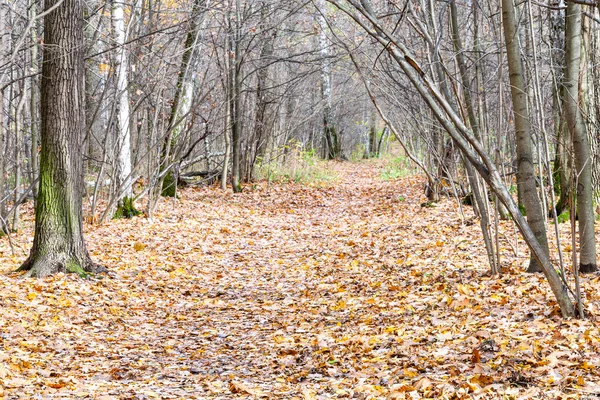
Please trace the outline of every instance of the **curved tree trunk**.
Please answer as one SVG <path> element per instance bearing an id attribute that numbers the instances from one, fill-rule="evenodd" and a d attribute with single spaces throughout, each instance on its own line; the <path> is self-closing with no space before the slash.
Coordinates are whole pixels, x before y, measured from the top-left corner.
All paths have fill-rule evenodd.
<path id="1" fill-rule="evenodd" d="M 533 145 L 531 135 L 531 129 L 527 105 L 527 99 L 522 68 L 522 63 L 518 41 L 517 24 L 514 5 L 512 0 L 502 0 L 502 16 L 507 52 L 508 65 L 510 78 L 511 92 L 516 133 L 517 161 L 517 179 L 521 184 L 517 190 L 522 190 L 522 197 L 527 217 L 527 221 L 546 255 L 549 254 L 545 222 L 545 214 L 542 209 L 537 189 L 533 155 Z M 532 253 L 527 272 L 538 272 L 542 270 Z"/>
<path id="2" fill-rule="evenodd" d="M 469 159 L 475 168 L 506 207 L 524 238 L 527 244 L 541 266 L 553 293 L 560 307 L 562 316 L 566 318 L 574 316 L 574 306 L 569 296 L 568 288 L 556 272 L 549 257 L 536 238 L 534 233 L 519 211 L 512 197 L 503 182 L 494 162 L 478 140 L 473 136 L 471 131 L 466 127 L 460 117 L 442 95 L 435 84 L 417 63 L 405 44 L 395 39 L 393 35 L 384 29 L 375 15 L 369 0 L 361 0 L 359 4 L 354 0 L 347 0 L 352 6 L 352 11 L 334 0 L 328 0 L 345 12 L 374 39 L 384 48 L 402 70 L 439 121 L 452 138 L 465 157 Z M 369 27 L 364 19 L 368 20 Z M 354 13 L 359 12 L 360 16 Z"/>
<path id="3" fill-rule="evenodd" d="M 82 172 L 83 160 L 80 145 L 83 141 L 85 127 L 83 49 L 83 18 L 81 0 L 64 0 L 60 6 L 45 16 L 44 55 L 41 88 L 41 143 L 39 197 L 36 206 L 35 237 L 29 257 L 19 269 L 28 270 L 30 276 L 43 277 L 62 271 L 73 272 L 83 275 L 87 272 L 97 272 L 104 270 L 90 260 L 82 234 L 82 199 L 83 177 Z M 58 0 L 46 1 L 46 9 L 52 7 Z"/>

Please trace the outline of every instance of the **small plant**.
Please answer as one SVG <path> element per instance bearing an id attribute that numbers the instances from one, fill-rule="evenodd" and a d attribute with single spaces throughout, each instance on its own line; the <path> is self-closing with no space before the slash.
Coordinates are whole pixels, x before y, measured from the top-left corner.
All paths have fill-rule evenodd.
<path id="1" fill-rule="evenodd" d="M 113 219 L 119 219 L 124 218 L 129 219 L 133 217 L 141 214 L 141 211 L 137 210 L 134 205 L 132 198 L 128 197 L 124 197 L 120 203 L 114 215 Z"/>
<path id="2" fill-rule="evenodd" d="M 570 221 L 570 214 L 569 210 L 566 210 L 559 214 L 557 218 L 559 224 L 562 223 L 564 223 Z"/>
<path id="3" fill-rule="evenodd" d="M 405 197 L 401 195 L 399 197 L 398 195 L 398 200 L 399 202 L 403 202 L 405 201 Z"/>

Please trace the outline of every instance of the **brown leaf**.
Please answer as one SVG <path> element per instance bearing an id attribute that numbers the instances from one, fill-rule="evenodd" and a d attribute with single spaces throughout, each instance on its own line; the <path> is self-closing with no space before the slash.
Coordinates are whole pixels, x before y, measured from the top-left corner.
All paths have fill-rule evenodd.
<path id="1" fill-rule="evenodd" d="M 478 349 L 474 349 L 472 350 L 471 361 L 472 363 L 476 364 L 481 362 L 481 354 L 479 350 Z"/>

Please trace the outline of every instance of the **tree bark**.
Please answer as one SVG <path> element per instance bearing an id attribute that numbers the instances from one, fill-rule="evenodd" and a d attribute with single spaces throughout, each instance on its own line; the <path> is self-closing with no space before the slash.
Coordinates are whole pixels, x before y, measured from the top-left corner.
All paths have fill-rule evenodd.
<path id="1" fill-rule="evenodd" d="M 82 235 L 82 217 L 83 159 L 80 147 L 85 131 L 84 82 L 83 53 L 84 49 L 82 0 L 64 0 L 56 9 L 45 16 L 44 53 L 41 88 L 41 143 L 39 197 L 36 206 L 35 233 L 33 246 L 28 258 L 19 269 L 28 271 L 29 276 L 43 277 L 60 272 L 73 272 L 83 275 L 89 272 L 98 272 L 106 270 L 91 261 Z M 59 0 L 48 0 L 45 9 L 52 7 Z"/>
<path id="2" fill-rule="evenodd" d="M 128 68 L 129 70 L 127 51 L 125 46 L 126 40 L 126 34 L 123 5 L 120 1 L 113 0 L 111 12 L 114 40 L 117 47 L 115 59 L 116 91 L 116 114 L 117 136 L 116 146 L 117 150 L 116 171 L 116 191 L 115 195 L 118 198 L 117 214 L 123 214 L 118 209 L 122 209 L 131 200 L 133 193 L 133 184 L 131 157 L 131 143 L 130 120 Z"/>
<path id="3" fill-rule="evenodd" d="M 577 212 L 579 227 L 580 255 L 579 269 L 582 273 L 597 271 L 594 223 L 592 176 L 592 160 L 590 154 L 590 148 L 585 125 L 581 111 L 582 99 L 580 95 L 582 91 L 580 86 L 581 40 L 581 5 L 569 1 L 567 6 L 566 19 L 566 63 L 564 101 L 564 109 L 569 131 L 572 138 L 574 154 Z"/>
<path id="4" fill-rule="evenodd" d="M 235 0 L 235 14 L 234 19 L 230 18 L 230 33 L 232 37 L 229 43 L 230 47 L 229 51 L 232 58 L 230 62 L 229 91 L 229 102 L 231 122 L 232 169 L 231 174 L 231 180 L 233 192 L 238 193 L 242 191 L 240 180 L 241 137 L 242 125 L 241 94 L 241 60 L 240 56 L 241 34 L 240 1 Z"/>
<path id="5" fill-rule="evenodd" d="M 531 136 L 531 129 L 522 66 L 518 37 L 517 20 L 515 14 L 515 8 L 512 0 L 502 0 L 502 18 L 504 30 L 510 79 L 516 135 L 517 159 L 517 180 L 522 184 L 517 188 L 522 191 L 522 197 L 528 222 L 536 238 L 547 256 L 549 253 L 545 222 L 546 215 L 543 211 L 537 189 L 533 153 L 533 144 Z M 542 268 L 532 254 L 527 272 L 540 272 Z"/>

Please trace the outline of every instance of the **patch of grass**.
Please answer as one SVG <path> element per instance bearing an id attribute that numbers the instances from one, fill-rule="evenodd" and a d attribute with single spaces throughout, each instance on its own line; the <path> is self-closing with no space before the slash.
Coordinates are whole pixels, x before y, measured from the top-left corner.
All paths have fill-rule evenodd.
<path id="1" fill-rule="evenodd" d="M 334 171 L 329 168 L 327 162 L 319 158 L 314 150 L 305 150 L 301 143 L 296 142 L 288 145 L 280 150 L 281 156 L 269 163 L 264 163 L 259 160 L 259 164 L 256 169 L 258 179 L 279 183 L 301 183 L 305 184 L 314 183 L 321 183 L 335 181 L 340 177 Z"/>
<path id="2" fill-rule="evenodd" d="M 408 176 L 412 175 L 414 173 L 410 161 L 407 157 L 401 156 L 390 160 L 387 164 L 382 170 L 380 174 L 380 179 L 385 181 L 394 180 Z"/>

